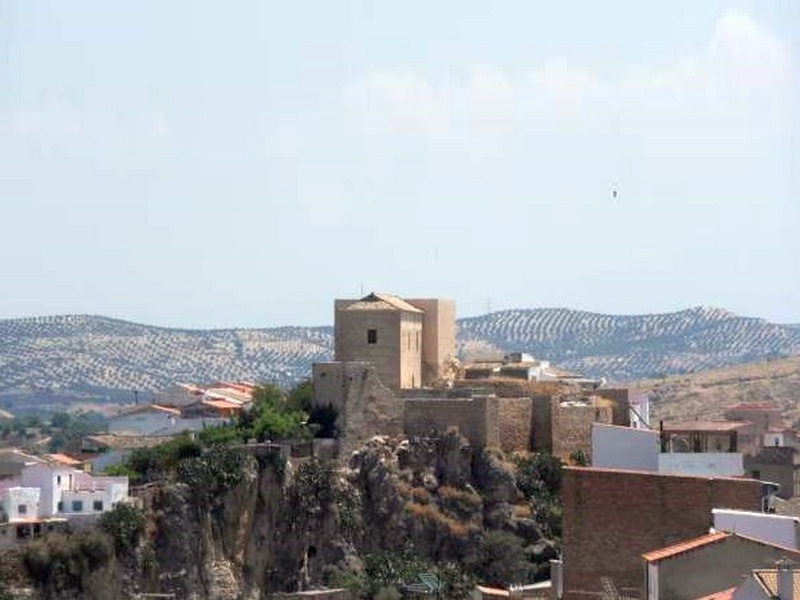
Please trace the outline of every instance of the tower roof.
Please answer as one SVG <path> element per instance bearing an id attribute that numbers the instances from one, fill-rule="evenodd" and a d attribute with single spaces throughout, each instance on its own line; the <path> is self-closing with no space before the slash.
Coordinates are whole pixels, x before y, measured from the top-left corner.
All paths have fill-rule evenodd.
<path id="1" fill-rule="evenodd" d="M 373 292 L 348 306 L 345 310 L 387 310 L 417 313 L 422 313 L 422 311 L 399 297 L 393 295 Z"/>

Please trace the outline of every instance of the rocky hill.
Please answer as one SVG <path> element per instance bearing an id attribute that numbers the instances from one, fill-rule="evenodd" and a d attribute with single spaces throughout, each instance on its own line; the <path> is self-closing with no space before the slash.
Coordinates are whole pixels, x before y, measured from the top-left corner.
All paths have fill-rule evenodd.
<path id="1" fill-rule="evenodd" d="M 0 395 L 76 394 L 95 397 L 131 395 L 132 390 L 146 391 L 163 388 L 179 381 L 202 382 L 220 379 L 242 379 L 289 384 L 307 375 L 313 362 L 332 359 L 332 327 L 286 327 L 266 329 L 189 330 L 154 327 L 97 316 L 82 315 L 0 320 Z M 605 315 L 565 309 L 508 310 L 459 320 L 459 352 L 469 357 L 522 349 L 564 368 L 622 381 L 689 372 L 800 353 L 800 328 L 774 324 L 758 319 L 740 317 L 721 309 L 695 308 L 674 313 L 632 316 Z"/>

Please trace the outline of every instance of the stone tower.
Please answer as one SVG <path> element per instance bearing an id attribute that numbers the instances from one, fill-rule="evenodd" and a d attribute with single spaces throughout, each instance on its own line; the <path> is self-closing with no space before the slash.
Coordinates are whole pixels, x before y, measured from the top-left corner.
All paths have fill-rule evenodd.
<path id="1" fill-rule="evenodd" d="M 335 301 L 335 361 L 362 361 L 372 363 L 383 384 L 392 389 L 411 389 L 429 385 L 441 376 L 443 366 L 447 358 L 455 354 L 455 310 L 453 301 L 437 299 L 420 299 L 406 300 L 387 294 L 372 293 L 360 299 L 339 299 Z"/>

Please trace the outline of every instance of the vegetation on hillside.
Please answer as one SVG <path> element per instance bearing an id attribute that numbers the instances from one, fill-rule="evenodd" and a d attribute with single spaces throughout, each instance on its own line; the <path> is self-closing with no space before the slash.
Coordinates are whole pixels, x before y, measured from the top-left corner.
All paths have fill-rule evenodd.
<path id="1" fill-rule="evenodd" d="M 694 374 L 644 380 L 634 385 L 648 393 L 651 401 L 651 420 L 654 425 L 661 419 L 721 419 L 727 407 L 738 402 L 773 402 L 783 410 L 786 421 L 790 424 L 800 419 L 800 408 L 797 403 L 800 393 L 800 356 L 783 359 L 764 361 L 701 372 Z"/>
<path id="2" fill-rule="evenodd" d="M 333 358 L 333 332 L 331 327 L 286 327 L 271 329 L 191 330 L 168 329 L 91 316 L 62 316 L 0 321 L 0 383 L 0 394 L 36 396 L 43 404 L 68 394 L 85 398 L 131 398 L 131 390 L 150 391 L 166 388 L 178 381 L 257 379 L 292 386 L 312 363 Z M 673 313 L 645 315 L 610 315 L 563 309 L 510 310 L 459 320 L 459 347 L 465 354 L 527 350 L 562 367 L 590 375 L 623 381 L 661 374 L 691 372 L 732 364 L 800 353 L 800 329 L 737 316 L 723 310 L 699 307 Z"/>

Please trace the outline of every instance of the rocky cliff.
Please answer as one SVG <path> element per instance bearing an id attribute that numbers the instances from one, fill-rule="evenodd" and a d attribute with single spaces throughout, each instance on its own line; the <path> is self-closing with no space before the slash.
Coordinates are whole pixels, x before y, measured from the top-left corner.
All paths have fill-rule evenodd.
<path id="1" fill-rule="evenodd" d="M 436 570 L 456 597 L 460 588 L 477 579 L 499 583 L 543 577 L 547 560 L 555 555 L 555 544 L 547 537 L 559 534 L 553 520 L 541 518 L 546 496 L 531 495 L 507 457 L 473 448 L 454 432 L 437 439 L 395 440 L 376 438 L 354 453 L 344 468 L 310 459 L 285 463 L 274 453 L 250 453 L 241 461 L 242 478 L 221 493 L 209 493 L 215 486 L 163 481 L 138 491 L 146 517 L 144 533 L 130 551 L 97 561 L 90 571 L 67 580 L 52 575 L 36 582 L 35 574 L 28 578 L 29 595 L 22 594 L 26 581 L 15 582 L 16 598 L 127 598 L 134 594 L 159 593 L 192 600 L 259 599 L 277 593 L 341 585 L 369 598 L 378 589 L 412 579 L 422 570 Z M 37 553 L 50 543 L 48 559 L 56 556 L 52 547 L 63 542 L 37 542 Z"/>

